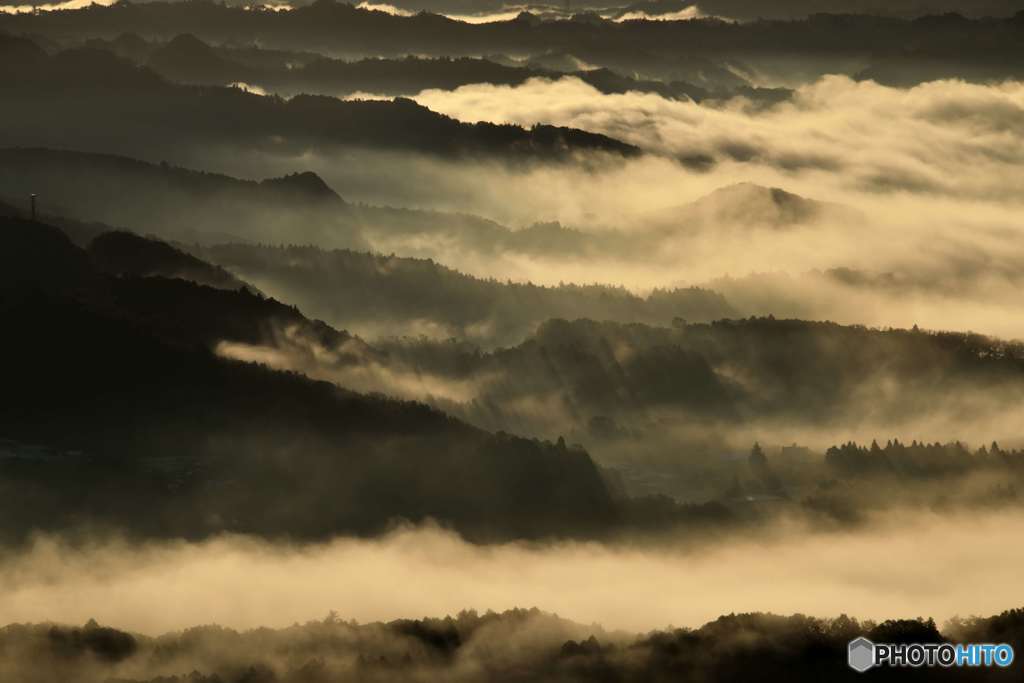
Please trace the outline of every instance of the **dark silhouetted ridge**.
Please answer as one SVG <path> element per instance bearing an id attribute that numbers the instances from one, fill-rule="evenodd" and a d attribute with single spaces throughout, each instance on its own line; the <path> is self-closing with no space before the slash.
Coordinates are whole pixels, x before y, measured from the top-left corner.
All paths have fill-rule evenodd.
<path id="1" fill-rule="evenodd" d="M 222 338 L 257 344 L 289 329 L 306 330 L 319 344 L 339 346 L 351 338 L 320 323 L 307 321 L 296 309 L 245 290 L 230 291 L 162 277 L 104 276 L 95 270 L 88 256 L 53 227 L 18 219 L 1 219 L 0 224 L 0 317 L 4 322 L 4 353 L 0 355 L 0 433 L 8 440 L 79 453 L 23 467 L 0 461 L 8 488 L 0 504 L 0 540 L 23 539 L 30 530 L 66 530 L 82 524 L 113 528 L 133 535 L 195 537 L 229 530 L 270 536 L 323 537 L 340 533 L 377 533 L 395 519 L 437 519 L 475 538 L 489 539 L 601 534 L 616 522 L 618 513 L 594 464 L 584 451 L 502 434 L 491 435 L 422 404 L 362 395 L 299 375 L 220 358 L 209 350 Z M 97 281 L 110 291 L 103 302 L 89 298 Z M 168 258 L 150 244 L 141 249 L 147 257 Z"/>
<path id="2" fill-rule="evenodd" d="M 99 235 L 88 245 L 88 253 L 96 267 L 105 272 L 116 275 L 149 276 L 161 276 L 171 278 L 179 278 L 214 287 L 226 289 L 238 289 L 245 284 L 223 268 L 211 265 L 164 242 L 139 236 L 126 231 L 114 231 Z"/>
<path id="3" fill-rule="evenodd" d="M 282 177 L 263 180 L 259 185 L 276 192 L 291 199 L 298 200 L 305 199 L 311 201 L 345 204 L 341 198 L 320 176 L 315 173 L 307 171 L 290 174 Z"/>
<path id="4" fill-rule="evenodd" d="M 251 94 L 235 87 L 171 84 L 146 67 L 140 67 L 106 50 L 76 47 L 13 74 L 0 71 L 0 85 L 5 95 L 5 126 L 0 129 L 0 145 L 109 149 L 111 144 L 135 156 L 149 157 L 208 151 L 211 146 L 277 153 L 350 147 L 408 150 L 449 157 L 494 156 L 509 159 L 567 160 L 577 153 L 591 151 L 626 157 L 640 155 L 640 149 L 603 135 L 565 127 L 537 126 L 528 129 L 520 126 L 461 122 L 406 99 L 391 101 L 342 101 L 335 97 L 298 95 L 288 100 Z M 66 125 L 66 112 L 75 112 L 75 126 Z"/>
<path id="5" fill-rule="evenodd" d="M 6 218 L 0 208 L 0 289 L 10 296 L 21 296 L 27 289 L 76 296 L 95 297 L 101 288 L 102 280 L 95 272 L 87 255 L 70 241 L 64 233 L 54 227 L 27 219 L 14 217 Z"/>
<path id="6" fill-rule="evenodd" d="M 715 191 L 703 198 L 698 200 L 692 205 L 693 209 L 706 215 L 708 219 L 731 223 L 744 222 L 763 222 L 782 226 L 806 223 L 819 217 L 825 205 L 820 202 L 802 197 L 778 188 L 769 188 L 750 183 L 739 183 Z"/>
<path id="7" fill-rule="evenodd" d="M 171 80 L 189 83 L 222 83 L 247 80 L 249 71 L 243 66 L 233 63 L 222 57 L 210 46 L 191 34 L 183 34 L 177 36 L 165 45 L 153 52 L 148 61 L 148 66 Z"/>

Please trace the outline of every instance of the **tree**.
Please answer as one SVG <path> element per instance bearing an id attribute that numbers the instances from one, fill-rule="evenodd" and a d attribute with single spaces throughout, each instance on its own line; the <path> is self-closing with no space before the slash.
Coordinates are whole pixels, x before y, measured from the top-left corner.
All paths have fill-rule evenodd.
<path id="1" fill-rule="evenodd" d="M 755 442 L 748 457 L 748 461 L 751 466 L 756 468 L 765 467 L 767 464 L 767 459 L 763 451 L 758 442 Z"/>

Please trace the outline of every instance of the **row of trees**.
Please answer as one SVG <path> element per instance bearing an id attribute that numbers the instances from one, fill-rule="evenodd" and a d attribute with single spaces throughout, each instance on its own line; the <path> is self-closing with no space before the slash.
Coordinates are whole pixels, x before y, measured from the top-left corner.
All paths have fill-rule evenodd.
<path id="1" fill-rule="evenodd" d="M 878 472 L 928 475 L 961 472 L 980 467 L 999 466 L 1024 466 L 1024 449 L 1004 450 L 994 440 L 989 447 L 982 446 L 973 451 L 965 444 L 959 441 L 948 443 L 930 443 L 913 441 L 908 445 L 894 438 L 881 447 L 875 439 L 866 447 L 852 441 L 828 448 L 825 457 L 826 463 L 836 469 L 850 473 L 867 473 Z"/>

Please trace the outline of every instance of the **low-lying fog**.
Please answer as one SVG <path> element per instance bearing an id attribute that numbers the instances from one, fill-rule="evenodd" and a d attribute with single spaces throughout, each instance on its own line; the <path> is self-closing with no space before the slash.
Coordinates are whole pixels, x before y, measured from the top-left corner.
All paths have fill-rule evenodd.
<path id="1" fill-rule="evenodd" d="M 449 91 L 425 91 L 416 97 L 423 105 L 465 121 L 489 120 L 530 125 L 540 122 L 579 127 L 624 139 L 649 153 L 631 161 L 590 155 L 565 164 L 450 161 L 413 155 L 348 150 L 330 157 L 211 159 L 212 166 L 230 171 L 261 169 L 267 175 L 309 168 L 319 172 L 345 199 L 384 205 L 416 207 L 477 214 L 516 228 L 552 220 L 595 237 L 589 253 L 481 253 L 440 236 L 420 235 L 411 240 L 376 245 L 380 251 L 424 255 L 474 275 L 547 284 L 594 281 L 620 283 L 641 292 L 660 285 L 701 284 L 720 290 L 744 312 L 827 319 L 872 325 L 974 330 L 1007 337 L 1023 336 L 1018 307 L 1023 201 L 1016 178 L 1024 156 L 1024 83 L 982 85 L 942 80 L 903 90 L 833 75 L 798 89 L 791 101 L 761 109 L 740 98 L 719 106 L 671 100 L 649 93 L 603 94 L 577 79 L 533 80 L 519 87 L 472 85 Z M 791 224 L 760 220 L 764 206 L 698 223 L 686 205 L 739 182 L 775 187 L 824 203 L 828 209 L 812 220 Z M 846 282 L 813 280 L 813 271 L 843 268 L 895 276 L 869 287 Z M 600 246 L 619 243 L 609 233 L 636 236 L 634 254 Z M 744 199 L 728 195 L 718 198 L 726 213 Z M 743 280 L 750 274 L 776 275 L 772 282 Z"/>
<path id="2" fill-rule="evenodd" d="M 819 533 L 783 525 L 755 536 L 725 538 L 707 545 L 685 546 L 666 539 L 648 542 L 472 545 L 439 528 L 401 528 L 380 539 L 341 538 L 321 545 L 286 545 L 228 536 L 203 542 L 131 544 L 110 539 L 72 545 L 53 537 L 38 538 L 28 550 L 5 552 L 0 571 L 6 594 L 0 606 L 0 623 L 55 620 L 83 624 L 88 618 L 149 634 L 212 622 L 231 627 L 284 626 L 337 611 L 342 617 L 365 621 L 534 605 L 582 623 L 598 622 L 606 627 L 642 631 L 668 626 L 697 626 L 724 613 L 758 611 L 832 616 L 852 612 L 862 618 L 934 616 L 938 621 L 957 615 L 995 613 L 1024 600 L 1018 569 L 1024 560 L 1024 512 L 952 517 L 894 514 L 858 531 Z"/>

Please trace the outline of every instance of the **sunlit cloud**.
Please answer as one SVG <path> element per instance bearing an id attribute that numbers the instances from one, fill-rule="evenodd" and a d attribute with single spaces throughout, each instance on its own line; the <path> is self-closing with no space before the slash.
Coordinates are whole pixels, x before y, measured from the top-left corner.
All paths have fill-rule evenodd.
<path id="1" fill-rule="evenodd" d="M 90 7 L 94 5 L 99 6 L 111 6 L 119 0 L 68 0 L 65 2 L 32 4 L 14 5 L 0 5 L 0 13 L 15 14 L 69 10 L 76 10 Z"/>
<path id="2" fill-rule="evenodd" d="M 356 7 L 363 10 L 381 12 L 395 16 L 413 16 L 414 13 L 386 3 L 361 2 Z"/>
<path id="3" fill-rule="evenodd" d="M 229 87 L 235 87 L 245 92 L 262 96 L 265 96 L 269 93 L 260 86 L 241 82 L 229 83 Z"/>
<path id="4" fill-rule="evenodd" d="M 453 20 L 471 24 L 483 24 L 510 21 L 515 19 L 521 12 L 516 10 L 514 11 L 504 11 L 495 13 L 473 14 L 466 14 L 448 13 L 443 15 Z"/>
<path id="5" fill-rule="evenodd" d="M 652 14 L 642 11 L 630 11 L 616 18 L 615 21 L 621 22 L 637 20 L 654 21 L 678 21 L 696 19 L 704 17 L 697 6 L 691 6 L 676 11 L 662 14 Z"/>
<path id="6" fill-rule="evenodd" d="M 835 75 L 798 89 L 792 100 L 759 112 L 750 109 L 741 97 L 717 107 L 667 99 L 652 93 L 605 94 L 572 76 L 557 80 L 533 79 L 519 86 L 467 85 L 451 91 L 427 90 L 415 98 L 429 108 L 468 121 L 484 120 L 525 125 L 547 123 L 600 132 L 641 146 L 653 153 L 670 153 L 687 163 L 739 162 L 753 169 L 765 168 L 784 176 L 819 173 L 850 189 L 874 192 L 903 192 L 999 199 L 1018 198 L 1008 173 L 1024 161 L 1024 84 L 976 85 L 953 81 L 932 82 L 905 91 Z"/>

